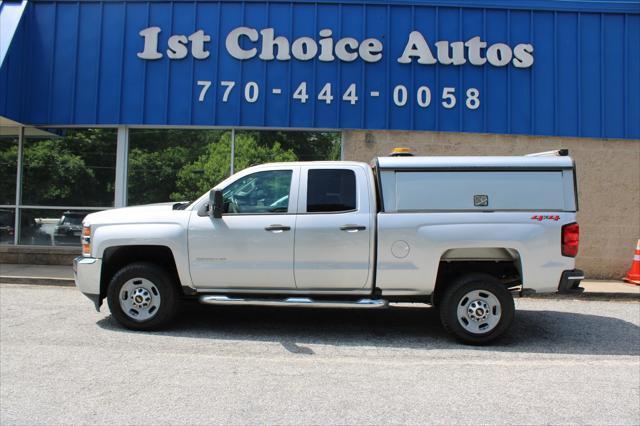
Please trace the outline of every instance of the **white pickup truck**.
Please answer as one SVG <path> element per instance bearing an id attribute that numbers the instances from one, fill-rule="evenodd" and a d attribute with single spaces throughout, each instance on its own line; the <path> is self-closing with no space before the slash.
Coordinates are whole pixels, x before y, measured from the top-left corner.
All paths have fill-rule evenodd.
<path id="1" fill-rule="evenodd" d="M 354 162 L 307 162 L 266 164 L 246 169 L 228 178 L 193 203 L 170 203 L 114 209 L 88 215 L 83 221 L 83 255 L 74 261 L 76 286 L 99 307 L 106 296 L 113 317 L 127 328 L 146 330 L 165 326 L 174 316 L 181 300 L 192 298 L 211 305 L 256 305 L 347 308 L 386 308 L 390 302 L 427 303 L 439 309 L 443 327 L 461 341 L 474 344 L 488 343 L 506 332 L 514 317 L 513 291 L 542 293 L 579 291 L 583 272 L 574 268 L 579 238 L 575 165 L 565 150 L 545 155 L 509 157 L 379 157 L 369 164 Z"/>

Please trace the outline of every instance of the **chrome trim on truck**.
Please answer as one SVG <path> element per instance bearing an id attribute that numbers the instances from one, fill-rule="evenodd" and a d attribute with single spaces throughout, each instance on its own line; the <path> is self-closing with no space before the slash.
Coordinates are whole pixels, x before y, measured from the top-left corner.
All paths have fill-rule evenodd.
<path id="1" fill-rule="evenodd" d="M 100 279 L 102 260 L 100 259 L 80 256 L 75 258 L 73 262 L 74 279 L 76 287 L 87 297 L 93 302 L 98 312 L 101 304 L 100 295 Z"/>
<path id="2" fill-rule="evenodd" d="M 370 299 L 366 298 L 350 301 L 315 300 L 310 298 L 302 297 L 290 297 L 283 299 L 242 298 L 223 295 L 204 295 L 199 298 L 200 303 L 216 305 L 242 305 L 265 306 L 313 307 L 334 308 L 384 308 L 388 306 L 388 301 L 383 299 Z"/>

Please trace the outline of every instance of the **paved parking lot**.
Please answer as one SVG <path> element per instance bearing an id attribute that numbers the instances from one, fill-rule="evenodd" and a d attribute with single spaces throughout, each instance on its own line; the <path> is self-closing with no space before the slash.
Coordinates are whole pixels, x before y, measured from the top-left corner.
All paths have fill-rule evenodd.
<path id="1" fill-rule="evenodd" d="M 42 423 L 155 424 L 250 423 L 307 424 L 378 424 L 382 423 L 531 424 L 547 423 L 636 424 L 640 423 L 640 303 L 535 299 L 517 299 L 517 319 L 507 338 L 488 348 L 464 347 L 450 340 L 440 327 L 435 311 L 410 304 L 384 311 L 219 308 L 189 305 L 176 325 L 165 332 L 141 333 L 123 330 L 113 322 L 106 307 L 96 314 L 91 303 L 73 288 L 5 285 L 0 285 L 0 417 L 1 425 Z"/>

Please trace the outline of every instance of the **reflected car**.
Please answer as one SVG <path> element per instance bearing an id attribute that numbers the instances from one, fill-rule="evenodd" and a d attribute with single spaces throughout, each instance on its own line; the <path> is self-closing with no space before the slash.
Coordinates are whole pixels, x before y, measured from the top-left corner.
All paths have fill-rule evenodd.
<path id="1" fill-rule="evenodd" d="M 15 215 L 13 211 L 9 210 L 0 210 L 0 244 L 13 243 L 14 239 L 14 233 Z"/>
<path id="2" fill-rule="evenodd" d="M 54 245 L 80 245 L 80 239 L 82 231 L 82 221 L 87 214 L 83 212 L 67 212 L 69 211 L 63 213 L 63 214 L 55 228 L 54 233 Z"/>

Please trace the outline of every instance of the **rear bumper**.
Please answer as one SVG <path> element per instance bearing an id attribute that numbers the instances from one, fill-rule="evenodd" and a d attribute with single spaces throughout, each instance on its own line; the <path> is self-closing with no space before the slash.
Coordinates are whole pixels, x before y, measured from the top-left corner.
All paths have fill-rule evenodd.
<path id="1" fill-rule="evenodd" d="M 574 269 L 570 270 L 563 271 L 558 287 L 558 293 L 564 294 L 569 293 L 582 293 L 585 289 L 579 286 L 581 281 L 585 278 L 582 270 Z"/>
<path id="2" fill-rule="evenodd" d="M 76 287 L 86 296 L 93 301 L 97 311 L 101 305 L 100 292 L 101 259 L 86 257 L 76 257 L 73 262 L 74 279 Z"/>

